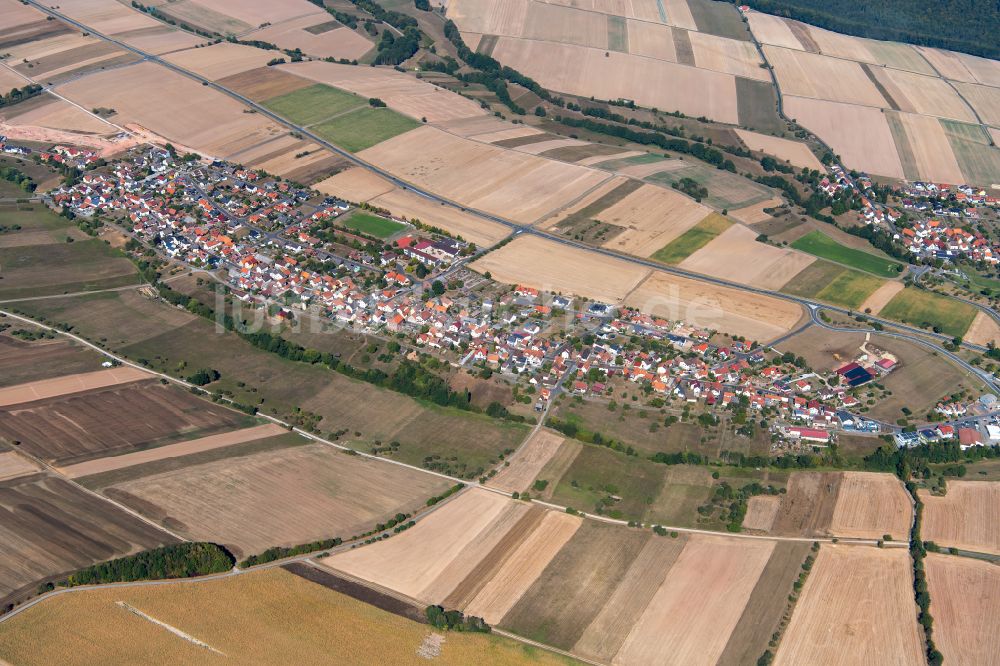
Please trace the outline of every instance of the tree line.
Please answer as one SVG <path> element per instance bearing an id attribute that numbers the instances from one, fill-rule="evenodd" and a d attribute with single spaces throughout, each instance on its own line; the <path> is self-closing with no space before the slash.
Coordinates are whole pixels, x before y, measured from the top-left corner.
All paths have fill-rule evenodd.
<path id="1" fill-rule="evenodd" d="M 34 84 L 30 84 L 20 88 L 14 88 L 4 95 L 0 96 L 0 108 L 13 105 L 42 93 L 43 89 L 41 85 Z"/>
<path id="2" fill-rule="evenodd" d="M 602 134 L 612 136 L 643 145 L 653 145 L 665 150 L 691 155 L 720 169 L 735 173 L 736 169 L 735 165 L 722 151 L 704 144 L 675 137 L 668 137 L 659 131 L 638 131 L 627 127 L 594 121 L 589 118 L 580 119 L 556 115 L 554 120 L 570 127 L 575 127 Z"/>
<path id="3" fill-rule="evenodd" d="M 233 567 L 236 559 L 224 548 L 216 544 L 203 542 L 186 542 L 149 550 L 87 567 L 70 575 L 59 585 L 70 586 L 193 577 L 228 571 Z"/>

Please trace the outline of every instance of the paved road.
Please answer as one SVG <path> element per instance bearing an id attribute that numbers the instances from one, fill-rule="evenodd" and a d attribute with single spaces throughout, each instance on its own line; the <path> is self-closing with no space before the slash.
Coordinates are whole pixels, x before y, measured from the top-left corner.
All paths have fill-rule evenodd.
<path id="1" fill-rule="evenodd" d="M 970 364 L 954 353 L 931 343 L 924 339 L 904 334 L 897 333 L 890 331 L 879 331 L 869 328 L 859 328 L 839 327 L 823 322 L 818 314 L 826 307 L 810 307 L 810 313 L 813 323 L 827 330 L 837 332 L 860 333 L 871 333 L 891 338 L 909 341 L 924 347 L 949 359 L 994 389 L 1000 390 L 1000 386 L 991 374 Z"/>
<path id="2" fill-rule="evenodd" d="M 591 246 L 518 223 L 487 212 L 466 207 L 457 202 L 409 183 L 314 134 L 306 128 L 289 121 L 250 99 L 197 74 L 93 29 L 89 26 L 66 16 L 34 0 L 26 0 L 27 3 L 48 14 L 88 32 L 97 37 L 202 84 L 238 101 L 273 121 L 301 134 L 345 159 L 382 177 L 399 187 L 434 201 L 472 214 L 489 221 L 508 227 L 516 235 L 527 233 L 567 246 L 639 265 L 649 269 L 715 285 L 727 287 L 749 293 L 768 296 L 796 303 L 803 307 L 821 307 L 846 315 L 854 314 L 850 310 L 821 303 L 813 300 L 766 289 L 753 287 L 664 265 L 654 261 L 625 255 L 603 248 Z M 951 341 L 949 337 L 891 321 L 869 316 L 869 320 L 904 331 L 945 341 Z M 986 351 L 986 347 L 965 343 L 964 347 L 981 352 Z"/>

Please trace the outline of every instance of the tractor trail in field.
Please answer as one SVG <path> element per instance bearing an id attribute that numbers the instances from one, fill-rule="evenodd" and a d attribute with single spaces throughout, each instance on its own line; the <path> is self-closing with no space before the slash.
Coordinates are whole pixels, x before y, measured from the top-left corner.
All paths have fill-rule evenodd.
<path id="1" fill-rule="evenodd" d="M 145 620 L 157 625 L 163 628 L 177 636 L 191 643 L 221 656 L 226 656 L 222 652 L 184 632 L 143 612 L 123 601 L 117 601 L 117 605 L 138 616 Z"/>

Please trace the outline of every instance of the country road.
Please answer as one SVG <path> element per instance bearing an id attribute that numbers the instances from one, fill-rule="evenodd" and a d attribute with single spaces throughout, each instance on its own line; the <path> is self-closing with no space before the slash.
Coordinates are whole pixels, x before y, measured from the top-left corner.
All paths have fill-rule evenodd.
<path id="1" fill-rule="evenodd" d="M 754 287 L 662 264 L 658 262 L 623 254 L 556 235 L 482 211 L 466 207 L 457 202 L 414 185 L 355 155 L 338 147 L 307 129 L 289 121 L 250 99 L 207 78 L 100 32 L 35 0 L 24 0 L 28 4 L 49 15 L 64 21 L 116 46 L 198 82 L 240 102 L 263 116 L 304 136 L 352 163 L 368 170 L 401 188 L 433 201 L 473 214 L 483 219 L 506 226 L 516 235 L 529 234 L 570 247 L 638 265 L 656 271 L 754 294 L 772 297 L 795 303 L 805 308 L 818 307 L 849 316 L 855 313 L 851 310 L 774 290 Z M 868 315 L 870 321 L 916 335 L 938 339 L 943 342 L 950 341 L 951 337 Z M 986 347 L 964 342 L 963 347 L 985 353 Z M 916 337 L 894 334 L 897 338 L 918 341 Z M 991 377 L 989 384 L 996 387 Z"/>

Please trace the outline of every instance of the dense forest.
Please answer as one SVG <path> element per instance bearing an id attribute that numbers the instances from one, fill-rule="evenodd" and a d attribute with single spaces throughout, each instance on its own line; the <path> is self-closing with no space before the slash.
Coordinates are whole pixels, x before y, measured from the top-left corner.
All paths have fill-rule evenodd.
<path id="1" fill-rule="evenodd" d="M 181 578 L 225 572 L 233 567 L 235 560 L 224 548 L 212 543 L 194 542 L 167 546 L 108 561 L 85 568 L 69 576 L 61 585 L 68 586 L 134 581 Z"/>
<path id="2" fill-rule="evenodd" d="M 1000 29 L 1000 4 L 994 0 L 943 0 L 939 2 L 918 2 L 914 0 L 884 0 L 876 2 L 857 2 L 853 0 L 753 0 L 747 3 L 759 11 L 795 19 L 806 23 L 842 33 L 875 39 L 900 41 L 918 45 L 938 47 L 1000 60 L 1000 40 L 996 37 Z"/>

